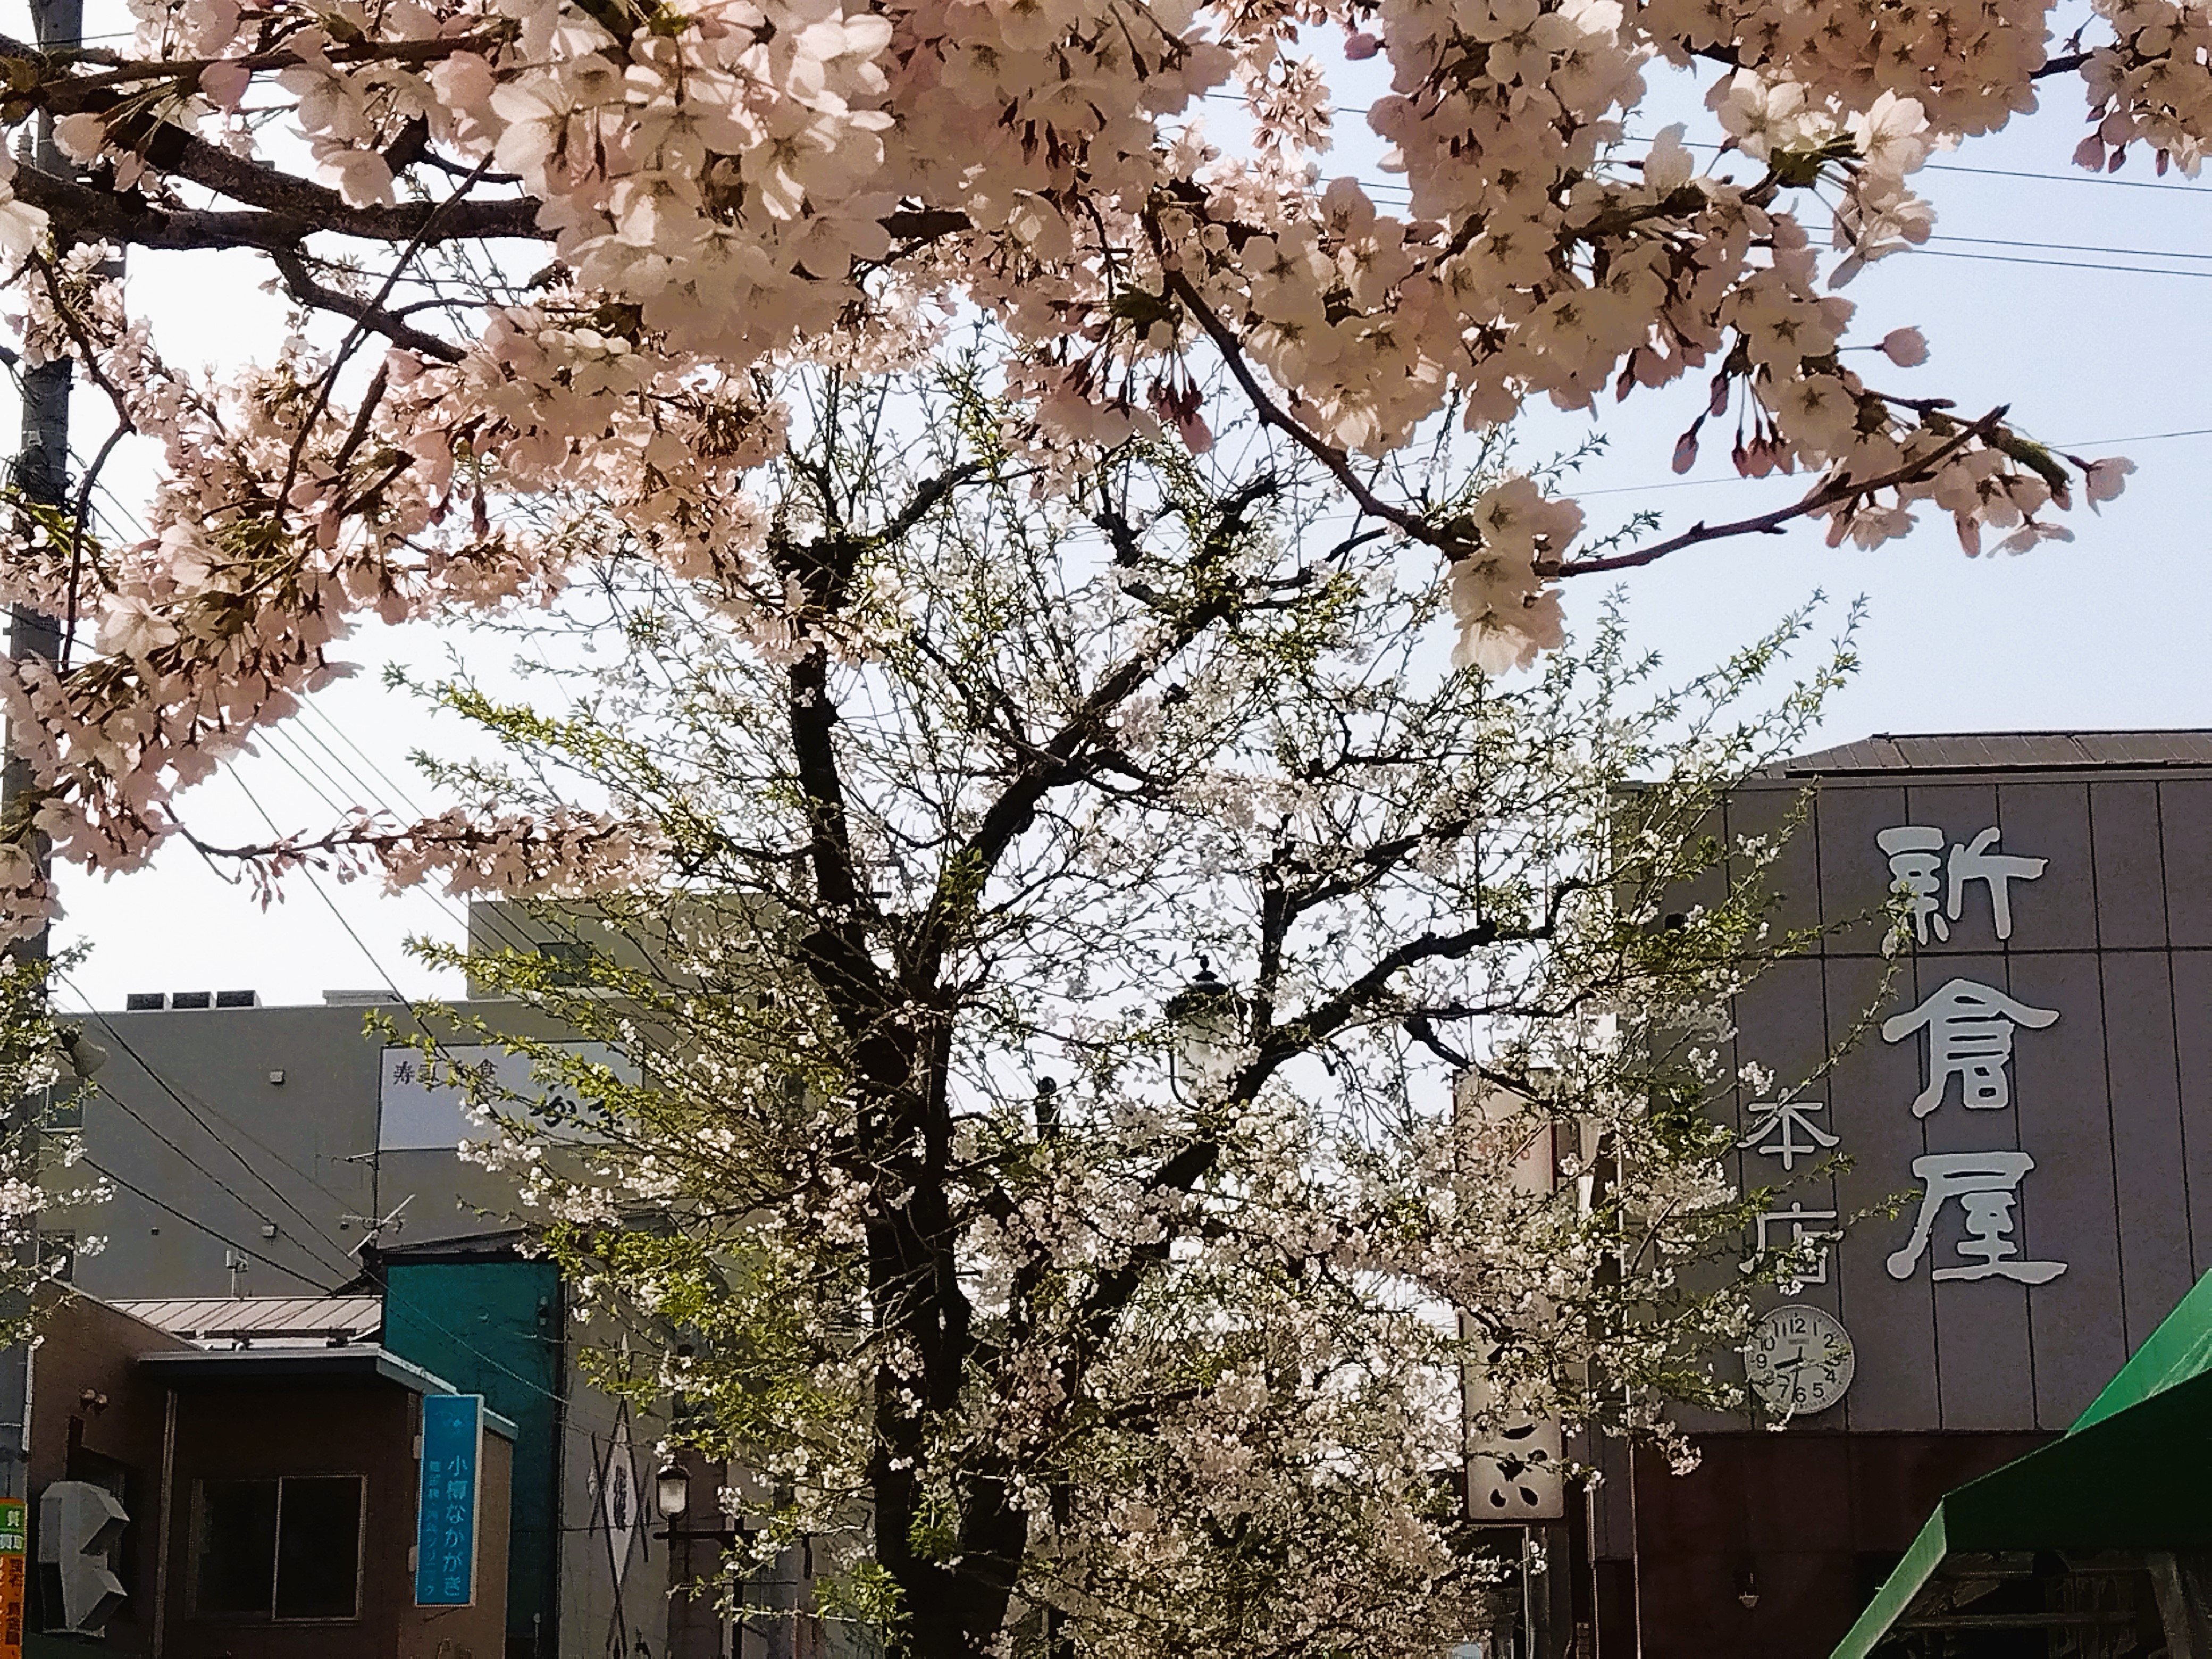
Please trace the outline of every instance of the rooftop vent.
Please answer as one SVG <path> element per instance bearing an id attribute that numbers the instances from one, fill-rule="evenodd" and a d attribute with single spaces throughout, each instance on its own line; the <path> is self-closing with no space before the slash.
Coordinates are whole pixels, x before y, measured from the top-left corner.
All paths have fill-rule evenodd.
<path id="1" fill-rule="evenodd" d="M 325 990 L 322 993 L 324 1003 L 328 1006 L 358 1006 L 401 1003 L 404 1000 L 396 993 L 387 988 L 337 988 Z"/>
<path id="2" fill-rule="evenodd" d="M 180 991 L 171 994 L 170 1006 L 173 1010 L 206 1009 L 212 1005 L 212 993 L 206 991 Z"/>
<path id="3" fill-rule="evenodd" d="M 218 991 L 215 994 L 215 1007 L 219 1008 L 248 1008 L 259 1006 L 258 992 L 251 989 Z"/>
<path id="4" fill-rule="evenodd" d="M 133 993 L 126 994 L 125 1009 L 129 1012 L 143 1012 L 163 1010 L 167 1006 L 167 994 L 155 993 Z"/>

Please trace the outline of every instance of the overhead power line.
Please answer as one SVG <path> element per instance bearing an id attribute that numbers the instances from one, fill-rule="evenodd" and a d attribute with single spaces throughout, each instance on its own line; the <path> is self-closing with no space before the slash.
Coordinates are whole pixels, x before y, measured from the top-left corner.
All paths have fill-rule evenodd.
<path id="1" fill-rule="evenodd" d="M 101 1028 L 189 1117 L 196 1121 L 251 1174 L 274 1193 L 279 1191 L 261 1170 L 236 1152 L 205 1119 L 210 1117 L 219 1120 L 224 1127 L 245 1138 L 268 1158 L 333 1201 L 343 1205 L 351 1201 L 324 1187 L 313 1174 L 291 1162 L 283 1153 L 208 1102 L 186 1098 L 183 1091 L 163 1074 L 124 1036 L 105 1012 L 90 1006 L 90 1000 L 71 977 L 63 974 L 62 980 L 78 998 L 87 1003 L 88 1017 L 98 1021 Z"/>
<path id="2" fill-rule="evenodd" d="M 2184 279 L 2212 279 L 2212 270 L 2185 270 L 2109 263 L 2051 259 L 2025 256 L 1972 252 L 1944 248 L 1921 247 L 1906 250 L 1913 255 L 2097 272 L 2143 274 Z M 2207 256 L 2172 255 L 2160 257 L 2192 258 Z"/>
<path id="3" fill-rule="evenodd" d="M 2212 252 L 2186 252 L 2175 251 L 2109 246 L 2104 245 L 2048 242 L 2008 238 L 1994 238 L 1954 235 L 1934 235 L 1931 241 L 1985 246 L 2021 248 L 2039 251 L 2071 252 L 2110 256 L 2179 260 L 2212 260 Z"/>
<path id="4" fill-rule="evenodd" d="M 291 1267 L 231 1237 L 105 1167 L 88 1154 L 80 1160 L 101 1176 L 149 1203 L 163 1212 L 254 1261 L 260 1261 L 295 1279 L 319 1295 L 326 1293 L 325 1288 Z"/>
<path id="5" fill-rule="evenodd" d="M 153 1066 L 103 1015 L 94 1014 L 106 1031 L 192 1121 L 314 1234 L 343 1256 L 344 1248 L 286 1193 L 236 1151 L 157 1069 Z M 276 1227 L 275 1218 L 211 1170 L 139 1111 L 118 1091 L 102 1088 L 101 1093 L 153 1137 L 196 1172 L 264 1225 Z M 317 1249 L 311 1237 L 295 1237 L 294 1242 L 322 1268 L 343 1274 L 347 1269 Z M 325 1193 L 337 1201 L 338 1195 Z"/>

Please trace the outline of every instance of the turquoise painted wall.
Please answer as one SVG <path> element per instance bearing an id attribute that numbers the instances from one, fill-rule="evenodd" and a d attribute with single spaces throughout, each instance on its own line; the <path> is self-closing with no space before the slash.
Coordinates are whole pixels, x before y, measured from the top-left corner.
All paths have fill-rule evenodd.
<path id="1" fill-rule="evenodd" d="M 507 1610 L 509 1659 L 552 1659 L 556 1649 L 562 1314 L 559 1273 L 550 1262 L 495 1261 L 454 1263 L 387 1263 L 383 1344 L 387 1350 L 444 1379 L 462 1392 L 483 1394 L 489 1408 L 516 1423 Z"/>

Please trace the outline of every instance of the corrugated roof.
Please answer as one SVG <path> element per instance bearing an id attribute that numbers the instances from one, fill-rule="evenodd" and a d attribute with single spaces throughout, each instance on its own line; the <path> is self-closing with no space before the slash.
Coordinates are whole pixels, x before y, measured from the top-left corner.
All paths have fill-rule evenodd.
<path id="1" fill-rule="evenodd" d="M 2039 732 L 1906 734 L 1884 733 L 1790 759 L 1766 770 L 1770 776 L 1809 776 L 1902 771 L 2048 771 L 2112 767 L 2212 766 L 2212 729 L 2172 729 L 2105 732 Z"/>
<path id="2" fill-rule="evenodd" d="M 372 1295 L 304 1297 L 173 1298 L 117 1301 L 112 1304 L 128 1314 L 161 1329 L 199 1343 L 363 1341 L 379 1334 L 383 1322 L 382 1298 Z"/>

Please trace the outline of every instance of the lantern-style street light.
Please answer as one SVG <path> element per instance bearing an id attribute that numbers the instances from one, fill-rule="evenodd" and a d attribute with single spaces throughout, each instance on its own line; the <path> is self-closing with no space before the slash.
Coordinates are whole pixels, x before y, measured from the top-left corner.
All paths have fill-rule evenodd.
<path id="1" fill-rule="evenodd" d="M 1229 1076 L 1243 1042 L 1244 1004 L 1233 988 L 1215 975 L 1206 957 L 1200 957 L 1197 976 L 1169 1000 L 1163 1009 L 1170 1028 L 1169 1065 L 1170 1084 L 1179 1097 L 1216 1086 Z"/>
<path id="2" fill-rule="evenodd" d="M 672 1456 L 654 1475 L 655 1502 L 660 1515 L 669 1524 L 657 1536 L 672 1543 L 712 1542 L 726 1550 L 742 1547 L 746 1535 L 744 1527 L 733 1523 L 717 1528 L 686 1528 L 678 1525 L 690 1510 L 690 1476 L 680 1460 Z"/>
<path id="3" fill-rule="evenodd" d="M 679 1462 L 672 1459 L 659 1468 L 654 1478 L 656 1503 L 659 1512 L 664 1518 L 673 1521 L 685 1514 L 689 1506 L 689 1475 Z"/>

